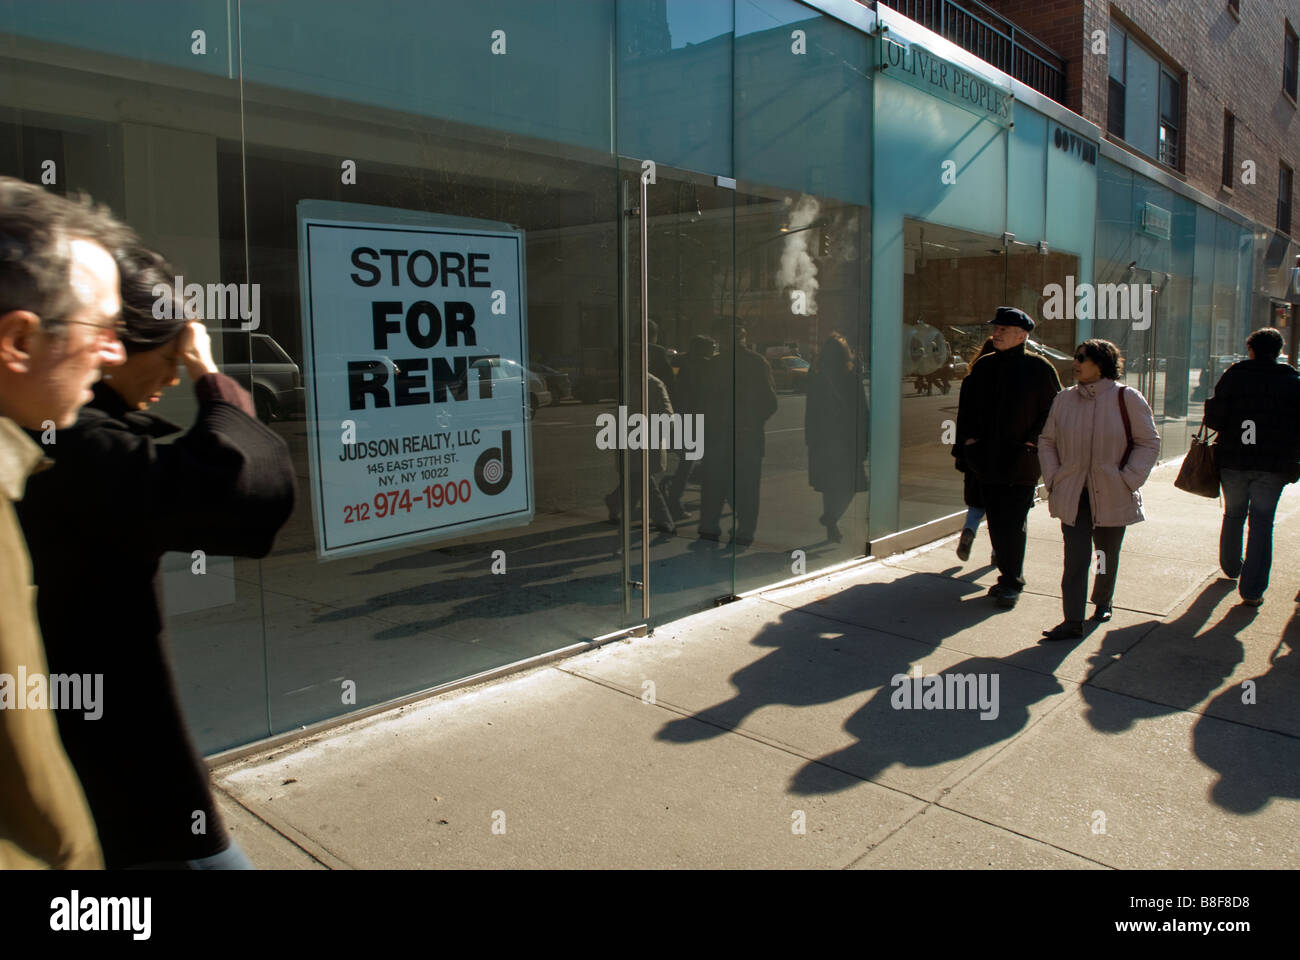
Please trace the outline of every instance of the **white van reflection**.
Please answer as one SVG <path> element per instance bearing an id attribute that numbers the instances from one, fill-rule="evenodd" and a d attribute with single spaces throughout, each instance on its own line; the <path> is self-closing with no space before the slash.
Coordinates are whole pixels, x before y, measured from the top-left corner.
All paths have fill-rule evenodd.
<path id="1" fill-rule="evenodd" d="M 484 376 L 483 370 L 490 369 L 493 395 L 510 395 L 510 391 L 517 391 L 522 381 L 528 384 L 530 416 L 535 416 L 539 407 L 551 405 L 552 396 L 544 379 L 537 374 L 529 371 L 518 363 L 507 358 L 494 357 L 475 360 L 468 368 L 465 375 L 450 385 L 450 389 L 458 399 L 465 399 L 467 384 L 479 384 Z"/>

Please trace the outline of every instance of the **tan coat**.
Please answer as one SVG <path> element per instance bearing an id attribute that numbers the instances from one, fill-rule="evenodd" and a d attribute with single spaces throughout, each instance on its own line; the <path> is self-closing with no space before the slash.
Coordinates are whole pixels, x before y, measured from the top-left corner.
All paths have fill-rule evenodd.
<path id="1" fill-rule="evenodd" d="M 65 754 L 51 709 L 0 709 L 0 869 L 43 868 L 87 869 L 103 867 L 97 835 L 79 782 Z M 11 419 L 0 417 L 0 674 L 8 674 L 7 685 L 15 698 L 20 665 L 28 677 L 38 673 L 48 677 L 44 651 L 37 624 L 29 555 L 12 504 L 21 498 L 29 475 L 43 460 L 42 452 Z"/>
<path id="2" fill-rule="evenodd" d="M 1104 377 L 1090 384 L 1077 384 L 1056 396 L 1038 443 L 1040 465 L 1049 496 L 1049 514 L 1070 526 L 1075 525 L 1081 493 L 1087 486 L 1094 526 L 1124 526 L 1145 520 L 1140 492 L 1158 458 L 1160 442 L 1150 407 L 1139 392 L 1131 388 L 1124 389 L 1134 446 L 1124 471 L 1119 469 L 1127 442 L 1117 394 L 1119 384 Z"/>

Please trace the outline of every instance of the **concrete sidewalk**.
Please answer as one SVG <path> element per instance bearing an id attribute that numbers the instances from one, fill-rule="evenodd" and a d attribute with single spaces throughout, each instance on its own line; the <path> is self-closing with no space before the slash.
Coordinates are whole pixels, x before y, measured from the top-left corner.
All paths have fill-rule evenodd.
<path id="1" fill-rule="evenodd" d="M 912 553 L 718 608 L 544 668 L 389 712 L 220 768 L 213 774 L 228 827 L 261 868 L 988 867 L 1300 867 L 1300 649 L 1297 610 L 1300 488 L 1289 486 L 1278 511 L 1272 585 L 1258 610 L 1238 605 L 1234 583 L 1217 579 L 1218 504 L 1174 489 L 1175 463 L 1156 469 L 1144 490 L 1148 521 L 1129 529 L 1121 558 L 1114 619 L 1076 644 L 1038 644 L 1040 631 L 1059 622 L 1060 530 L 1041 503 L 1031 512 L 1026 593 L 1013 611 L 998 610 L 983 594 L 995 578 L 983 529 L 967 565 L 956 560 L 953 537 Z M 895 710 L 892 676 L 970 673 L 997 687 L 997 715 L 982 720 L 978 709 Z"/>

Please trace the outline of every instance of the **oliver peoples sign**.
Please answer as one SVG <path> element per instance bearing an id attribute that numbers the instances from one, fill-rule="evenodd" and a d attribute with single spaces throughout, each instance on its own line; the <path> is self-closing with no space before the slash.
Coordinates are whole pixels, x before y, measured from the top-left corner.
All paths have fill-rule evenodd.
<path id="1" fill-rule="evenodd" d="M 936 88 L 944 91 L 948 99 L 967 109 L 1004 125 L 1012 123 L 1012 95 L 981 78 L 939 57 L 919 45 L 896 40 L 883 33 L 879 34 L 879 69 L 931 93 Z"/>

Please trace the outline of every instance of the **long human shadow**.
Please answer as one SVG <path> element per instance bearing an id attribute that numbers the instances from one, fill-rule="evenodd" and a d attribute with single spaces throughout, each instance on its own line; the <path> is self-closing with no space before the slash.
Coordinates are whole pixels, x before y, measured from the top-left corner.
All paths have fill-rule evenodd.
<path id="1" fill-rule="evenodd" d="M 890 675 L 906 669 L 910 660 L 922 656 L 942 639 L 995 615 L 996 608 L 972 599 L 985 591 L 979 585 L 914 572 L 893 582 L 858 584 L 835 595 L 837 606 L 867 609 L 896 602 L 900 585 L 922 582 L 943 594 L 948 602 L 944 635 L 921 629 L 934 639 L 904 637 L 829 618 L 826 608 L 814 603 L 784 612 L 775 623 L 767 624 L 750 643 L 772 651 L 734 673 L 729 680 L 737 688 L 734 697 L 692 715 L 668 722 L 656 735 L 659 740 L 683 743 L 709 739 L 738 727 L 755 711 L 774 704 L 805 706 L 826 703 L 886 684 Z"/>
<path id="2" fill-rule="evenodd" d="M 1089 658 L 1090 668 L 1080 692 L 1086 706 L 1084 717 L 1094 729 L 1107 733 L 1120 733 L 1132 727 L 1135 722 L 1193 709 L 1222 684 L 1244 657 L 1244 649 L 1236 634 L 1256 616 L 1253 607 L 1235 606 L 1220 621 L 1203 630 L 1216 606 L 1236 587 L 1232 581 L 1219 580 L 1207 585 L 1179 618 L 1162 624 L 1141 639 L 1130 655 L 1134 659 L 1116 664 L 1104 649 Z M 1101 676 L 1116 682 L 1116 689 L 1099 686 L 1093 682 Z"/>
<path id="3" fill-rule="evenodd" d="M 1193 731 L 1193 748 L 1198 759 L 1220 775 L 1210 790 L 1210 799 L 1221 808 L 1239 814 L 1252 814 L 1264 808 L 1272 798 L 1300 798 L 1300 609 L 1285 626 L 1281 639 L 1270 655 L 1269 668 L 1262 674 L 1225 689 L 1209 703 Z M 1244 727 L 1263 728 L 1261 733 Z"/>
<path id="4" fill-rule="evenodd" d="M 664 725 L 656 739 L 684 744 L 719 736 L 744 724 L 753 713 L 768 705 L 813 706 L 875 690 L 873 697 L 846 721 L 843 728 L 855 738 L 852 744 L 813 761 L 795 775 L 791 789 L 798 793 L 822 793 L 847 786 L 842 780 L 831 785 L 820 768 L 830 766 L 863 778 L 872 778 L 891 765 L 927 766 L 955 759 L 1012 736 L 1026 724 L 1031 705 L 1064 689 L 1053 673 L 1073 648 L 1073 644 L 1035 644 L 1003 660 L 973 656 L 942 671 L 946 691 L 949 674 L 998 676 L 996 709 L 924 709 L 896 709 L 894 699 L 914 662 L 929 655 L 942 640 L 997 615 L 997 609 L 983 599 L 984 587 L 964 580 L 915 572 L 892 582 L 860 584 L 836 595 L 835 610 L 846 610 L 895 605 L 914 588 L 922 588 L 933 600 L 927 609 L 914 611 L 908 622 L 909 637 L 827 618 L 826 608 L 813 603 L 786 613 L 763 629 L 751 643 L 772 651 L 731 676 L 736 692 L 730 699 Z M 1150 622 L 1107 632 L 1102 645 L 1108 656 L 1129 646 L 1152 626 Z"/>
<path id="5" fill-rule="evenodd" d="M 820 794 L 846 788 L 849 784 L 839 780 L 828 781 L 819 768 L 828 766 L 865 780 L 874 780 L 894 765 L 917 769 L 956 761 L 1014 737 L 1028 725 L 1032 706 L 1066 690 L 1054 673 L 1076 644 L 1065 642 L 1040 642 L 1003 658 L 971 657 L 947 667 L 940 673 L 946 690 L 952 678 L 974 677 L 990 695 L 992 710 L 985 701 L 974 707 L 946 696 L 933 708 L 916 708 L 914 698 L 910 705 L 902 697 L 903 687 L 913 678 L 895 676 L 844 723 L 844 730 L 856 739 L 851 744 L 808 763 L 793 776 L 789 789 L 795 794 Z M 1123 651 L 1151 627 L 1148 622 L 1105 632 L 1101 649 L 1110 652 Z"/>

